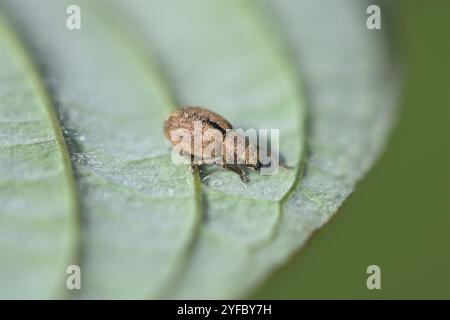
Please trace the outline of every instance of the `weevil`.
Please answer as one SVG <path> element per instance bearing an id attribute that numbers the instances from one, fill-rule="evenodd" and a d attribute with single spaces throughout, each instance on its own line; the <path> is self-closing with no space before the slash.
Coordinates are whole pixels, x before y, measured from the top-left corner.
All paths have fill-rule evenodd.
<path id="1" fill-rule="evenodd" d="M 190 157 L 191 161 L 191 169 L 198 165 L 207 164 L 220 164 L 222 167 L 237 173 L 243 182 L 247 182 L 247 176 L 241 166 L 248 167 L 258 170 L 261 168 L 261 162 L 259 156 L 259 147 L 251 143 L 245 139 L 236 139 L 233 127 L 230 122 L 216 113 L 201 107 L 193 106 L 187 106 L 176 109 L 169 115 L 164 124 L 164 131 L 165 135 L 172 144 L 179 146 L 184 156 Z M 180 134 L 174 134 L 180 130 L 189 136 L 187 141 L 180 139 Z M 196 138 L 196 134 L 199 139 L 200 148 L 195 146 Z M 232 162 L 230 163 L 227 153 L 232 155 Z M 218 148 L 211 148 L 211 145 Z M 201 130 L 196 132 L 196 128 Z M 223 139 L 217 139 L 218 136 Z"/>

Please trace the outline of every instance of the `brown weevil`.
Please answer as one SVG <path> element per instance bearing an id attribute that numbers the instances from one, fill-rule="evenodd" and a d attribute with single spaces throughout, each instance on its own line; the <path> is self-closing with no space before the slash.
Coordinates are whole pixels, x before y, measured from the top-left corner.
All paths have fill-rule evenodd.
<path id="1" fill-rule="evenodd" d="M 228 121 L 218 114 L 204 108 L 193 106 L 188 106 L 177 109 L 170 113 L 164 124 L 164 131 L 165 135 L 173 145 L 178 147 L 181 155 L 190 157 L 191 161 L 191 169 L 198 165 L 207 164 L 218 164 L 225 168 L 238 173 L 242 181 L 247 181 L 247 176 L 240 166 L 251 167 L 258 171 L 261 167 L 261 162 L 259 156 L 259 148 L 256 144 L 252 143 L 236 134 L 232 125 Z"/>

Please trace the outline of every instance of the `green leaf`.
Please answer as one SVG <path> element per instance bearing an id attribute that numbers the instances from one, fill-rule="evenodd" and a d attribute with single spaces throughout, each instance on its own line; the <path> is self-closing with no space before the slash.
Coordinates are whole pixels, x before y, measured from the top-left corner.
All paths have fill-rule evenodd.
<path id="1" fill-rule="evenodd" d="M 365 26 L 364 7 L 357 2 L 335 3 L 289 3 L 275 2 L 268 8 L 245 2 L 141 3 L 82 3 L 82 30 L 70 31 L 65 28 L 65 16 L 61 14 L 69 3 L 8 5 L 44 72 L 64 128 L 75 168 L 82 215 L 81 264 L 83 280 L 82 298 L 236 298 L 248 293 L 307 240 L 313 231 L 325 223 L 353 189 L 356 182 L 366 172 L 382 149 L 395 111 L 388 61 L 381 33 L 369 32 Z M 170 159 L 170 144 L 163 138 L 162 123 L 173 107 L 190 104 L 208 107 L 231 121 L 236 128 L 280 128 L 280 152 L 286 163 L 275 176 L 262 176 L 252 171 L 249 184 L 243 184 L 236 174 L 211 166 L 193 176 L 186 166 L 175 166 Z M 306 105 L 299 74 L 304 79 L 308 92 L 309 117 L 306 129 Z"/>
<path id="2" fill-rule="evenodd" d="M 60 129 L 49 100 L 36 71 L 24 49 L 10 29 L 2 15 L 0 16 L 0 211 L 0 298 L 51 298 L 63 293 L 64 276 L 67 265 L 75 262 L 77 230 L 76 211 L 76 203 L 70 162 Z"/>
<path id="3" fill-rule="evenodd" d="M 163 135 L 162 126 L 164 119 L 173 106 L 151 62 L 139 54 L 126 38 L 115 32 L 111 25 L 107 25 L 86 2 L 82 12 L 84 24 L 81 32 L 73 32 L 65 28 L 64 15 L 65 3 L 37 4 L 24 6 L 18 5 L 14 8 L 39 61 L 46 73 L 61 115 L 64 128 L 70 139 L 73 162 L 76 168 L 82 215 L 81 265 L 83 286 L 81 296 L 87 298 L 154 297 L 172 275 L 186 246 L 190 243 L 198 219 L 193 175 L 184 167 L 173 165 L 170 159 L 170 149 Z M 44 34 L 38 30 L 48 30 Z"/>

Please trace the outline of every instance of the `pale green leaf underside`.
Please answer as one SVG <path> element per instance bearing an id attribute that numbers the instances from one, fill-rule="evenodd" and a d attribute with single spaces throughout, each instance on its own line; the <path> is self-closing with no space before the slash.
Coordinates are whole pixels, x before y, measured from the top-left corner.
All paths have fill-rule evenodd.
<path id="1" fill-rule="evenodd" d="M 61 133 L 45 91 L 27 55 L 0 14 L 0 298 L 51 298 L 63 293 L 64 276 L 67 265 L 73 263 L 76 235 L 76 203 L 74 197 L 72 175 Z"/>
<path id="2" fill-rule="evenodd" d="M 393 106 L 387 60 L 381 36 L 365 29 L 364 8 L 356 2 L 333 2 L 319 3 L 273 2 L 268 8 L 244 2 L 155 2 L 111 3 L 96 5 L 82 3 L 83 26 L 79 32 L 65 29 L 65 3 L 26 5 L 11 3 L 8 7 L 42 69 L 59 113 L 75 168 L 82 216 L 81 259 L 83 286 L 80 298 L 231 298 L 241 296 L 260 282 L 326 221 L 353 189 L 355 183 L 370 166 L 382 148 L 392 118 Z M 235 174 L 214 167 L 206 168 L 208 172 L 192 176 L 185 166 L 175 166 L 170 159 L 170 146 L 161 133 L 164 119 L 173 107 L 186 104 L 203 105 L 223 115 L 238 128 L 280 128 L 280 152 L 288 166 L 273 176 L 250 175 L 250 182 L 245 186 Z M 306 106 L 298 73 L 307 85 L 309 102 Z M 305 111 L 309 107 L 309 129 L 305 136 Z"/>

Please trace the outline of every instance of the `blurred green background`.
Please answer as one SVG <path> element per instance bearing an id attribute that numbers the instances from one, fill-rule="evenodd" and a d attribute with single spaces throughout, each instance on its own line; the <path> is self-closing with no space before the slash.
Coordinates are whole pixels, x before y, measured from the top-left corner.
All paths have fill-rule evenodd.
<path id="1" fill-rule="evenodd" d="M 383 28 L 390 33 L 392 42 L 400 51 L 405 73 L 405 83 L 401 114 L 384 154 L 375 166 L 357 187 L 356 191 L 344 204 L 331 222 L 313 236 L 304 249 L 297 253 L 289 263 L 280 269 L 261 287 L 250 298 L 273 299 L 347 299 L 351 298 L 362 299 L 439 299 L 450 299 L 450 175 L 449 162 L 450 54 L 450 1 L 395 1 L 388 24 L 381 5 Z M 368 290 L 366 286 L 366 267 L 372 263 L 381 267 L 381 290 Z"/>

